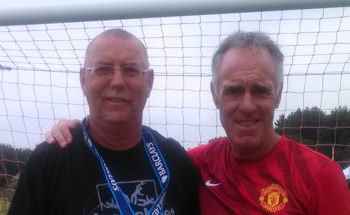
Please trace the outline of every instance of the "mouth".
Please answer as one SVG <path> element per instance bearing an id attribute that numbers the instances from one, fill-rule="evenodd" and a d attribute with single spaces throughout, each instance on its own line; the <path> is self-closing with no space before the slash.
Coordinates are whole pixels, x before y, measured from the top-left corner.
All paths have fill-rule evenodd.
<path id="1" fill-rule="evenodd" d="M 117 97 L 108 97 L 105 99 L 109 102 L 116 104 L 120 104 L 129 102 L 130 101 L 125 98 Z"/>
<path id="2" fill-rule="evenodd" d="M 244 126 L 250 126 L 255 124 L 259 121 L 257 120 L 251 120 L 249 121 L 237 121 L 236 120 L 237 124 Z"/>
<path id="3" fill-rule="evenodd" d="M 106 100 L 110 101 L 114 103 L 116 103 L 127 102 L 123 99 L 120 99 L 110 98 Z"/>

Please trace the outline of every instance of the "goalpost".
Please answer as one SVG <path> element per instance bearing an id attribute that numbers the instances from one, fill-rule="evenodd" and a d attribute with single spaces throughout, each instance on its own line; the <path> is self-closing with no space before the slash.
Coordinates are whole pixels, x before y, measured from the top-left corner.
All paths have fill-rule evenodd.
<path id="1" fill-rule="evenodd" d="M 88 114 L 88 107 L 80 89 L 79 78 L 79 69 L 84 60 L 84 52 L 89 41 L 102 31 L 112 28 L 123 28 L 138 37 L 147 47 L 150 63 L 155 72 L 155 81 L 153 90 L 145 108 L 143 122 L 166 136 L 176 138 L 186 149 L 194 147 L 216 137 L 225 136 L 217 111 L 212 101 L 209 84 L 211 79 L 210 62 L 215 49 L 226 36 L 235 31 L 261 31 L 267 33 L 280 47 L 285 56 L 284 73 L 284 86 L 281 104 L 275 113 L 275 120 L 284 115 L 278 130 L 315 149 L 327 147 L 327 155 L 345 167 L 350 161 L 350 154 L 344 155 L 339 152 L 349 151 L 350 139 L 346 139 L 350 129 L 347 119 L 350 105 L 350 2 L 346 0 L 323 1 L 318 0 L 288 1 L 274 0 L 262 1 L 258 0 L 234 1 L 223 0 L 209 1 L 154 1 L 101 1 L 81 3 L 65 2 L 54 4 L 45 3 L 17 6 L 5 4 L 0 14 L 0 144 L 9 144 L 14 148 L 24 147 L 33 149 L 36 144 L 44 140 L 44 135 L 59 118 L 81 119 Z M 0 191 L 9 192 L 12 179 L 24 165 L 16 150 L 11 160 L 0 146 Z M 297 125 L 291 123 L 290 115 L 297 116 L 299 120 Z M 322 137 L 326 134 L 333 142 L 325 142 Z M 10 163 L 16 165 L 15 172 L 7 167 Z M 310 121 L 311 114 L 316 115 L 316 123 Z M 323 124 L 326 118 L 331 120 L 333 124 Z"/>
<path id="2" fill-rule="evenodd" d="M 144 18 L 165 17 L 195 15 L 221 14 L 228 13 L 259 12 L 266 11 L 325 8 L 344 7 L 349 6 L 348 0 L 334 0 L 330 1 L 324 0 L 267 0 L 263 1 L 257 0 L 185 0 L 179 0 L 175 1 L 169 0 L 149 0 L 145 1 L 139 0 L 124 0 L 118 1 L 104 0 L 102 1 L 82 1 L 78 2 L 70 1 L 63 1 L 60 3 L 53 3 L 48 1 L 30 2 L 17 5 L 14 3 L 4 3 L 0 16 L 0 26 L 38 24 L 73 22 L 80 22 L 105 20 L 128 19 Z"/>

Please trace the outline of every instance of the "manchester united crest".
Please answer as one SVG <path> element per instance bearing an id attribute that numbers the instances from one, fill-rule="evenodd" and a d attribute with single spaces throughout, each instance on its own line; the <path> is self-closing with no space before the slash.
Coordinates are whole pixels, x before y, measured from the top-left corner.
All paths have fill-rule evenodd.
<path id="1" fill-rule="evenodd" d="M 284 208 L 288 201 L 287 195 L 288 195 L 287 191 L 282 188 L 279 184 L 273 184 L 261 190 L 261 195 L 259 199 L 261 203 L 260 203 L 262 207 L 271 212 L 275 212 L 279 211 Z"/>

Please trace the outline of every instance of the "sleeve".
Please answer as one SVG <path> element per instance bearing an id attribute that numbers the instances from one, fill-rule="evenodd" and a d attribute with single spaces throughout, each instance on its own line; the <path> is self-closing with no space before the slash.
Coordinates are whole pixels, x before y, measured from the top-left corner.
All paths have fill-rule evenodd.
<path id="1" fill-rule="evenodd" d="M 192 190 L 190 199 L 192 200 L 191 205 L 193 205 L 193 207 L 191 207 L 191 210 L 189 214 L 187 215 L 200 215 L 200 211 L 199 196 L 199 187 L 200 177 L 198 172 L 190 158 L 189 157 L 189 161 L 191 164 L 191 174 L 189 175 L 195 176 L 191 178 L 191 180 L 192 186 L 191 184 Z"/>
<path id="2" fill-rule="evenodd" d="M 308 203 L 307 214 L 312 215 L 324 215 L 335 214 L 350 215 L 350 195 L 348 186 L 344 175 L 342 170 L 339 165 L 334 162 L 331 162 L 321 170 L 319 174 L 316 177 L 310 192 Z"/>
<path id="3" fill-rule="evenodd" d="M 199 169 L 200 163 L 202 152 L 204 148 L 205 145 L 201 145 L 199 146 L 198 146 L 194 148 L 188 150 L 187 152 L 192 159 L 194 163 L 196 168 Z"/>
<path id="4" fill-rule="evenodd" d="M 15 193 L 10 206 L 8 213 L 8 215 L 24 215 L 22 214 L 31 215 L 42 215 L 46 214 L 44 208 L 48 206 L 46 200 L 47 198 L 47 194 L 43 188 L 44 184 L 44 180 L 43 179 L 44 175 L 42 169 L 37 161 L 39 156 L 38 149 L 37 147 L 31 155 L 26 165 L 25 169 L 21 172 Z"/>
<path id="5" fill-rule="evenodd" d="M 198 171 L 199 165 L 200 165 L 199 162 L 201 155 L 203 147 L 204 146 L 198 146 L 187 151 L 193 162 L 191 162 L 193 167 L 193 172 L 195 173 L 191 174 L 197 176 L 193 182 L 193 195 L 191 198 L 194 200 L 192 204 L 195 206 L 191 214 L 200 214 L 199 194 L 200 175 Z"/>

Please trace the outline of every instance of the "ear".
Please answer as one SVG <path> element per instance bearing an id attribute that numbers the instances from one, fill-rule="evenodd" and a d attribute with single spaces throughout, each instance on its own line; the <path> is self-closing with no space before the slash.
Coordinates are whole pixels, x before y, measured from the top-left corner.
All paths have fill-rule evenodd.
<path id="1" fill-rule="evenodd" d="M 283 88 L 283 83 L 282 83 L 279 90 L 278 89 L 278 93 L 276 97 L 275 104 L 275 108 L 276 110 L 279 106 L 281 99 L 282 92 Z"/>
<path id="2" fill-rule="evenodd" d="M 218 102 L 218 97 L 216 92 L 215 87 L 212 81 L 210 84 L 210 87 L 212 95 L 213 101 L 217 109 L 218 107 L 219 109 Z"/>
<path id="3" fill-rule="evenodd" d="M 147 72 L 148 90 L 147 88 L 148 92 L 147 96 L 149 97 L 150 95 L 150 93 L 153 87 L 154 77 L 154 71 L 153 69 L 149 69 Z"/>
<path id="4" fill-rule="evenodd" d="M 83 91 L 84 96 L 86 96 L 85 91 L 86 86 L 85 85 L 86 81 L 85 80 L 86 76 L 84 68 L 80 68 L 80 81 L 81 87 Z"/>

